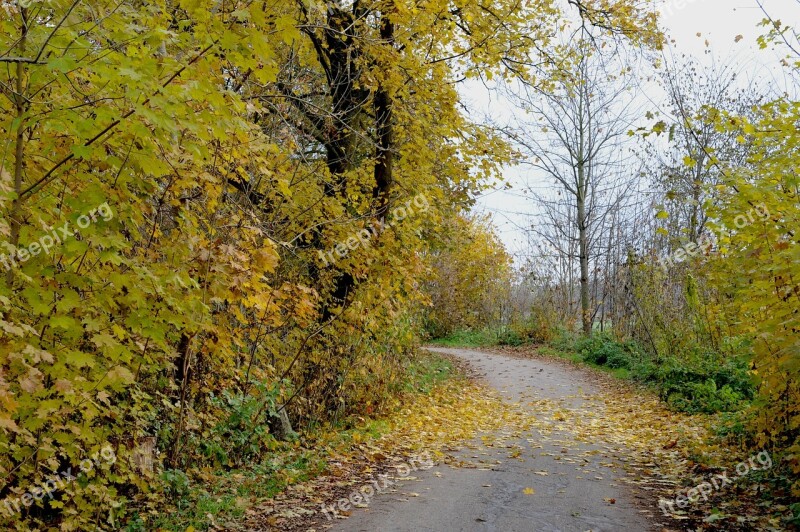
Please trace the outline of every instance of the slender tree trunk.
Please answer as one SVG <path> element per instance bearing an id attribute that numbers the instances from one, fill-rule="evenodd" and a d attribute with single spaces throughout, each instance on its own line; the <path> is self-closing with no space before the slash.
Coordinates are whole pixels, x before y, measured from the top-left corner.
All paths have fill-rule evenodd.
<path id="1" fill-rule="evenodd" d="M 16 197 L 12 203 L 9 216 L 10 228 L 9 243 L 16 248 L 19 243 L 20 231 L 22 223 L 22 200 L 20 196 L 22 192 L 25 144 L 23 119 L 27 109 L 27 98 L 25 93 L 26 71 L 24 64 L 21 60 L 16 65 L 16 82 L 14 98 L 17 126 L 15 141 L 14 186 Z M 21 18 L 20 37 L 18 46 L 20 57 L 24 57 L 25 53 L 28 32 L 27 9 L 21 7 L 20 14 Z M 14 277 L 13 268 L 8 268 L 6 280 L 7 284 L 11 287 Z"/>
<path id="2" fill-rule="evenodd" d="M 580 185 L 577 196 L 577 211 L 579 238 L 579 250 L 580 270 L 581 274 L 580 281 L 581 314 L 582 320 L 582 327 L 584 335 L 591 336 L 592 330 L 592 320 L 590 306 L 589 279 L 589 261 L 588 240 L 586 218 L 586 200 L 585 189 L 583 185 L 585 182 L 585 170 L 583 162 L 579 162 L 578 167 L 578 176 Z"/>
<path id="3" fill-rule="evenodd" d="M 376 160 L 374 172 L 375 184 L 373 194 L 377 201 L 376 216 L 377 220 L 384 220 L 390 207 L 389 194 L 393 181 L 393 160 L 394 138 L 392 101 L 387 88 L 382 85 L 377 88 L 374 102 L 376 126 L 378 137 L 378 145 L 376 149 Z M 382 13 L 380 34 L 383 41 L 390 46 L 394 46 L 394 26 L 389 17 L 389 13 Z"/>

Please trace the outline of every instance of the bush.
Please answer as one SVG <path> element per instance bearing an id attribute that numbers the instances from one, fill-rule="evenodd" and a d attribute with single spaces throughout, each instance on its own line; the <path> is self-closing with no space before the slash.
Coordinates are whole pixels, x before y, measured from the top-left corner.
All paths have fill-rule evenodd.
<path id="1" fill-rule="evenodd" d="M 733 339 L 727 340 L 721 348 L 727 353 L 723 356 L 712 350 L 695 346 L 681 351 L 680 355 L 657 359 L 647 356 L 644 349 L 634 341 L 620 342 L 606 334 L 600 333 L 587 338 L 568 331 L 561 331 L 551 343 L 552 347 L 564 352 L 575 352 L 584 362 L 613 369 L 628 369 L 632 379 L 653 385 L 658 389 L 663 400 L 673 409 L 691 413 L 735 412 L 741 410 L 755 395 L 755 386 L 749 371 L 749 344 Z"/>
<path id="2" fill-rule="evenodd" d="M 526 343 L 525 338 L 516 330 L 512 328 L 504 328 L 498 333 L 497 340 L 498 345 L 516 346 L 520 346 Z"/>
<path id="3" fill-rule="evenodd" d="M 210 403 L 217 408 L 220 413 L 219 420 L 210 432 L 215 436 L 201 443 L 199 446 L 205 456 L 212 459 L 215 464 L 230 467 L 236 467 L 259 456 L 264 449 L 274 446 L 275 438 L 269 432 L 268 418 L 278 417 L 277 402 L 280 388 L 262 382 L 253 384 L 252 394 L 244 394 L 224 389 L 220 397 L 210 394 Z"/>
<path id="4" fill-rule="evenodd" d="M 654 384 L 661 390 L 661 397 L 674 409 L 691 413 L 702 412 L 707 413 L 739 411 L 755 394 L 755 386 L 749 371 L 748 357 L 740 353 L 734 353 L 723 357 L 711 351 L 699 349 L 692 349 L 680 358 L 674 357 L 665 358 L 658 363 L 651 361 L 634 368 L 631 375 L 638 380 Z"/>
<path id="5" fill-rule="evenodd" d="M 624 368 L 629 370 L 634 364 L 633 356 L 634 354 L 629 344 L 621 343 L 605 335 L 598 334 L 588 338 L 582 338 L 575 343 L 575 349 L 585 362 L 614 369 Z"/>
<path id="6" fill-rule="evenodd" d="M 703 382 L 690 382 L 677 386 L 673 386 L 666 399 L 669 406 L 676 410 L 692 413 L 702 413 L 731 412 L 740 409 L 744 400 L 744 396 L 734 390 L 728 385 L 718 388 L 716 382 L 710 378 Z"/>

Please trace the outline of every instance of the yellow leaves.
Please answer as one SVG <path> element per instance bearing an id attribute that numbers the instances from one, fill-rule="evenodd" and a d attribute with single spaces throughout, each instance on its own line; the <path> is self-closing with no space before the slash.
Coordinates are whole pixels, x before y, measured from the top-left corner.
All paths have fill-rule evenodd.
<path id="1" fill-rule="evenodd" d="M 17 432 L 19 429 L 15 421 L 5 414 L 0 413 L 0 428 L 12 432 Z"/>
<path id="2" fill-rule="evenodd" d="M 0 329 L 7 334 L 19 337 L 23 336 L 28 332 L 32 330 L 30 327 L 23 325 L 17 325 L 2 319 L 0 319 Z"/>
<path id="3" fill-rule="evenodd" d="M 54 358 L 52 354 L 47 351 L 43 350 L 37 348 L 32 345 L 28 344 L 23 350 L 23 354 L 28 355 L 30 362 L 34 364 L 37 364 L 41 362 L 45 362 L 51 364 L 54 362 Z"/>
<path id="4" fill-rule="evenodd" d="M 284 179 L 279 179 L 276 181 L 277 189 L 286 199 L 291 199 L 292 195 L 291 190 L 289 186 L 289 181 Z"/>
<path id="5" fill-rule="evenodd" d="M 70 392 L 73 388 L 72 383 L 66 379 L 60 378 L 55 381 L 54 386 L 54 390 L 61 392 Z"/>
<path id="6" fill-rule="evenodd" d="M 131 371 L 124 367 L 118 365 L 108 372 L 106 380 L 112 388 L 118 391 L 124 389 L 126 385 L 134 382 L 135 378 Z"/>
<path id="7" fill-rule="evenodd" d="M 44 387 L 43 381 L 44 375 L 37 368 L 29 367 L 27 374 L 19 378 L 19 385 L 22 390 L 28 393 L 34 393 L 43 389 Z"/>
<path id="8" fill-rule="evenodd" d="M 787 106 L 788 100 L 778 100 L 754 109 L 755 116 L 747 119 L 734 117 L 721 124 L 726 132 L 737 135 L 737 142 L 749 144 L 748 167 L 726 169 L 729 176 L 724 187 L 717 189 L 717 198 L 710 214 L 720 222 L 722 258 L 714 263 L 713 278 L 716 285 L 727 293 L 723 309 L 727 315 L 736 317 L 734 334 L 741 334 L 754 339 L 754 361 L 759 377 L 762 408 L 754 409 L 758 439 L 764 444 L 779 442 L 791 429 L 782 421 L 787 411 L 800 409 L 800 398 L 793 394 L 785 395 L 786 383 L 800 378 L 800 366 L 786 363 L 800 350 L 800 340 L 795 332 L 800 304 L 797 297 L 791 297 L 796 289 L 796 277 L 800 246 L 788 236 L 800 222 L 796 205 L 796 181 L 786 169 L 793 166 L 799 138 L 796 126 L 800 112 L 796 104 Z"/>
<path id="9" fill-rule="evenodd" d="M 535 494 L 535 490 L 534 489 L 530 487 L 527 487 L 522 490 L 523 494 L 528 495 L 533 495 Z"/>
<path id="10" fill-rule="evenodd" d="M 118 340 L 124 340 L 128 335 L 128 333 L 121 327 L 117 324 L 112 325 L 112 331 Z"/>

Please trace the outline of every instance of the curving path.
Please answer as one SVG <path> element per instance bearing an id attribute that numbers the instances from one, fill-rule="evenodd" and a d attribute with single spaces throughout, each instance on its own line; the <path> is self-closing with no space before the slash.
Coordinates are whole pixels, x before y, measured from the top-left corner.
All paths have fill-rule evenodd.
<path id="1" fill-rule="evenodd" d="M 661 530 L 655 523 L 658 511 L 650 499 L 639 494 L 623 481 L 625 455 L 583 438 L 555 415 L 555 419 L 530 430 L 508 432 L 500 444 L 479 442 L 455 454 L 469 467 L 452 467 L 441 464 L 427 471 L 415 472 L 412 479 L 398 482 L 393 488 L 375 497 L 366 508 L 357 508 L 347 520 L 338 520 L 331 530 L 345 532 L 418 532 L 495 531 L 499 532 L 604 531 L 638 531 Z M 470 364 L 486 383 L 511 402 L 518 403 L 535 417 L 552 419 L 552 409 L 545 414 L 536 406 L 537 401 L 556 402 L 559 408 L 574 410 L 603 408 L 600 403 L 591 399 L 600 392 L 585 372 L 555 361 L 523 359 L 472 350 L 431 348 L 436 352 L 457 356 Z"/>

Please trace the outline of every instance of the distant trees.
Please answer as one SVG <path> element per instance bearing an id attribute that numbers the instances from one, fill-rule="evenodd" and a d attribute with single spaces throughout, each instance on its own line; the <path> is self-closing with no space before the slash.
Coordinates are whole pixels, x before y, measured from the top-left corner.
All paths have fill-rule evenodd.
<path id="1" fill-rule="evenodd" d="M 508 305 L 512 278 L 511 259 L 493 232 L 492 226 L 485 219 L 460 217 L 446 221 L 441 228 L 442 243 L 431 250 L 428 260 L 432 267 L 432 275 L 424 289 L 430 297 L 430 306 L 425 313 L 425 329 L 434 337 L 445 336 L 459 329 L 475 329 L 500 326 L 507 317 L 504 306 Z"/>

